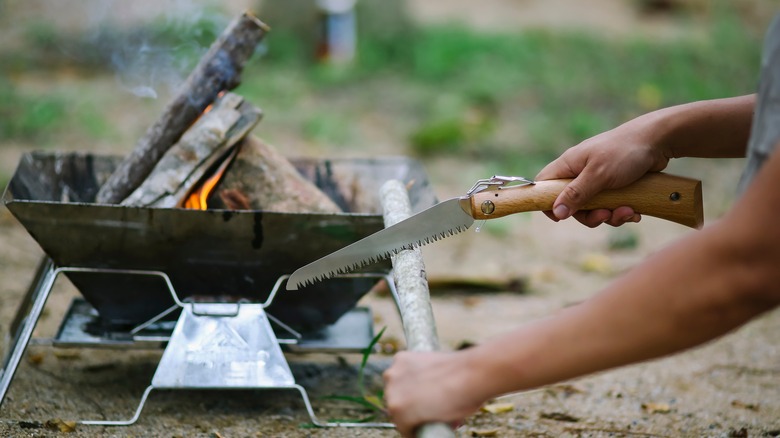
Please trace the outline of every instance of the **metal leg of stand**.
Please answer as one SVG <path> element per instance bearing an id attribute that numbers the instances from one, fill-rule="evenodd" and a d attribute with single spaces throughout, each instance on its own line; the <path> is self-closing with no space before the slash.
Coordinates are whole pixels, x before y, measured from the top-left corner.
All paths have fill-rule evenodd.
<path id="1" fill-rule="evenodd" d="M 0 371 L 0 407 L 9 387 L 58 275 L 62 272 L 105 272 L 159 276 L 165 281 L 177 306 L 183 309 L 151 384 L 144 392 L 133 416 L 127 420 L 80 420 L 81 425 L 130 426 L 138 420 L 152 389 L 295 389 L 301 394 L 308 414 L 313 424 L 320 427 L 395 427 L 390 423 L 340 423 L 320 421 L 315 414 L 306 390 L 295 382 L 264 310 L 271 302 L 287 276 L 280 278 L 264 304 L 237 303 L 199 303 L 197 312 L 194 303 L 184 304 L 178 297 L 168 277 L 163 272 L 84 268 L 56 268 L 50 258 L 43 259 L 11 325 L 11 332 L 14 338 Z M 239 373 L 234 365 L 231 372 L 215 372 L 189 373 L 205 363 L 237 362 L 227 357 L 231 352 L 240 356 L 246 352 L 247 347 L 264 358 L 262 367 L 249 367 L 256 372 Z M 231 330 L 205 330 L 206 334 L 197 337 L 202 345 L 201 360 L 197 360 L 197 352 L 189 351 L 180 345 L 188 337 L 182 334 L 184 325 L 188 324 L 196 328 L 215 321 Z M 354 274 L 355 277 L 384 277 L 390 286 L 393 296 L 397 298 L 392 279 L 388 275 L 366 274 Z M 272 373 L 266 373 L 267 362 L 273 363 Z M 191 327 L 186 332 L 191 335 L 200 331 Z M 245 337 L 233 337 L 245 332 Z M 288 328 L 294 335 L 301 336 Z M 181 375 L 183 369 L 189 371 Z M 193 373 L 198 376 L 193 381 Z M 217 352 L 212 351 L 216 345 Z"/>
<path id="2" fill-rule="evenodd" d="M 114 426 L 128 426 L 133 424 L 137 421 L 140 416 L 141 412 L 150 393 L 154 388 L 154 387 L 150 385 L 146 389 L 134 414 L 130 419 L 126 420 L 83 420 L 79 421 L 80 424 L 91 425 Z"/>
<path id="3" fill-rule="evenodd" d="M 27 346 L 50 293 L 58 272 L 49 258 L 45 258 L 40 263 L 34 280 L 20 306 L 11 328 L 13 339 L 3 364 L 0 377 L 0 405 L 1 407 L 5 396 Z"/>

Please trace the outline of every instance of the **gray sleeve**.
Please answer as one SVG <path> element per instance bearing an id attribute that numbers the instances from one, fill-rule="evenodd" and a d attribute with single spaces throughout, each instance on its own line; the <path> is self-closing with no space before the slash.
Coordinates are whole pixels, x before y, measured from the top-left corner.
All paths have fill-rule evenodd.
<path id="1" fill-rule="evenodd" d="M 747 150 L 747 164 L 742 176 L 738 190 L 740 194 L 744 191 L 774 148 L 780 139 L 780 14 L 777 14 L 772 22 L 767 33 L 763 49 L 760 78 L 756 103 Z"/>

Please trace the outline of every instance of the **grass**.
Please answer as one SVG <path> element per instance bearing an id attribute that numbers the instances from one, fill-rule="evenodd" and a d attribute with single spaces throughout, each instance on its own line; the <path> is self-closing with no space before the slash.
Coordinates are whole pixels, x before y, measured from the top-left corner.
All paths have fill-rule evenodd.
<path id="1" fill-rule="evenodd" d="M 366 145 L 377 140 L 367 130 L 378 131 L 396 149 L 394 153 L 429 158 L 454 155 L 486 164 L 499 172 L 531 175 L 565 148 L 647 111 L 680 103 L 749 93 L 755 91 L 760 55 L 760 36 L 722 10 L 703 36 L 671 40 L 611 39 L 583 33 L 532 31 L 514 34 L 487 34 L 456 26 L 422 27 L 394 37 L 361 35 L 357 62 L 351 67 L 335 69 L 312 64 L 310 48 L 300 39 L 277 28 L 266 40 L 263 56 L 256 56 L 246 68 L 239 92 L 265 110 L 266 117 L 259 129 L 268 140 L 293 136 L 321 148 L 345 148 L 373 153 Z M 49 70 L 78 63 L 85 71 L 109 67 L 108 59 L 116 54 L 116 48 L 143 42 L 178 49 L 162 55 L 184 77 L 224 23 L 202 20 L 182 28 L 160 22 L 144 28 L 107 32 L 99 44 L 83 35 L 53 35 L 50 28 L 33 23 L 28 30 L 28 48 L 22 53 L 0 54 L 1 73 L 7 78 L 37 68 Z M 0 139 L 32 139 L 64 129 L 83 129 L 86 140 L 115 135 L 100 109 L 100 98 L 79 110 L 65 111 L 57 90 L 40 93 L 14 89 L 6 79 L 0 91 Z M 67 53 L 90 53 L 85 59 L 75 60 Z"/>
<path id="2" fill-rule="evenodd" d="M 387 412 L 383 402 L 383 390 L 371 391 L 367 388 L 365 377 L 365 371 L 369 359 L 374 352 L 377 344 L 385 332 L 386 327 L 383 327 L 372 339 L 368 346 L 362 350 L 362 354 L 361 363 L 359 367 L 356 385 L 357 395 L 352 395 L 336 394 L 325 397 L 325 399 L 345 402 L 355 408 L 358 408 L 368 414 L 358 418 L 329 419 L 328 422 L 341 423 L 362 423 L 382 421 L 387 422 Z"/>
<path id="3" fill-rule="evenodd" d="M 104 115 L 104 110 L 99 107 L 99 97 L 91 96 L 74 96 L 74 91 L 67 88 L 57 89 L 46 92 L 36 92 L 19 89 L 0 77 L 0 142 L 6 141 L 25 142 L 31 143 L 38 147 L 56 143 L 65 130 L 78 130 L 88 139 L 118 140 L 118 132 Z"/>
<path id="4" fill-rule="evenodd" d="M 593 35 L 536 31 L 516 34 L 486 34 L 455 26 L 426 27 L 399 38 L 395 46 L 363 39 L 356 66 L 336 74 L 310 64 L 307 54 L 289 35 L 272 35 L 269 39 L 269 58 L 255 61 L 264 74 L 246 78 L 240 90 L 252 100 L 268 102 L 268 106 L 277 109 L 276 98 L 286 106 L 301 111 L 296 102 L 306 102 L 315 114 L 298 122 L 306 135 L 343 143 L 359 141 L 355 125 L 334 122 L 333 111 L 341 113 L 341 120 L 359 120 L 366 111 L 393 117 L 388 126 L 402 136 L 408 153 L 424 158 L 454 154 L 488 163 L 514 173 L 532 174 L 564 149 L 647 111 L 686 102 L 745 94 L 755 91 L 760 57 L 761 39 L 739 22 L 722 13 L 702 39 L 692 37 L 666 41 L 642 39 L 610 40 Z M 288 113 L 287 120 L 295 120 L 300 116 Z M 281 83 L 276 76 L 286 77 Z"/>
<path id="5" fill-rule="evenodd" d="M 38 97 L 20 92 L 14 88 L 6 81 L 0 80 L 0 139 L 20 139 L 39 140 L 47 131 L 57 129 L 65 117 L 67 108 L 66 102 L 58 96 L 44 96 Z"/>

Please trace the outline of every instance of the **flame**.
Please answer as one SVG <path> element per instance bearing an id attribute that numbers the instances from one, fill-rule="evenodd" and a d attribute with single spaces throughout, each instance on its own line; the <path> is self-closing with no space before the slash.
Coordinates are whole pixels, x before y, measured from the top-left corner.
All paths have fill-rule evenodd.
<path id="1" fill-rule="evenodd" d="M 233 151 L 226 157 L 222 161 L 222 162 L 215 172 L 204 182 L 191 193 L 185 200 L 182 207 L 189 209 L 204 210 L 208 209 L 207 200 L 215 187 L 221 179 L 230 163 L 231 163 L 237 152 L 237 148 L 233 148 Z"/>
<path id="2" fill-rule="evenodd" d="M 237 148 L 233 148 L 232 152 L 224 158 L 218 169 L 202 184 L 193 191 L 183 202 L 183 207 L 188 209 L 207 210 L 207 200 L 214 188 L 221 179 L 228 166 L 237 153 Z M 213 101 L 200 114 L 199 118 L 210 112 L 214 106 Z M 219 92 L 216 99 L 221 98 L 226 92 L 226 90 Z"/>
<path id="3" fill-rule="evenodd" d="M 203 110 L 198 116 L 193 123 L 193 125 L 201 118 L 212 110 L 215 104 L 215 102 L 217 100 L 223 96 L 226 92 L 224 90 L 218 93 L 215 101 L 211 103 L 206 106 Z"/>

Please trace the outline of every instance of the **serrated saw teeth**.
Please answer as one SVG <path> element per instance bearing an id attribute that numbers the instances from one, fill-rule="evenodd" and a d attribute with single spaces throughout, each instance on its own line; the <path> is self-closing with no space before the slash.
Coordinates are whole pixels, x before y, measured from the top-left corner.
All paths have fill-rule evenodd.
<path id="1" fill-rule="evenodd" d="M 470 213 L 470 205 L 463 206 L 467 198 L 453 198 L 428 209 L 349 245 L 295 271 L 291 276 L 288 286 L 306 287 L 320 281 L 359 270 L 396 255 L 403 251 L 412 250 L 457 234 L 466 230 L 475 222 Z"/>
<path id="2" fill-rule="evenodd" d="M 335 271 L 330 271 L 318 280 L 309 281 L 305 282 L 304 287 L 326 278 L 329 279 L 339 275 L 343 275 L 360 269 L 387 259 L 399 254 L 402 251 L 415 249 L 467 230 L 468 226 L 458 226 L 453 229 L 448 230 L 429 237 L 424 238 L 418 241 L 404 244 L 399 247 L 365 259 L 362 259 L 347 266 L 336 268 Z"/>

